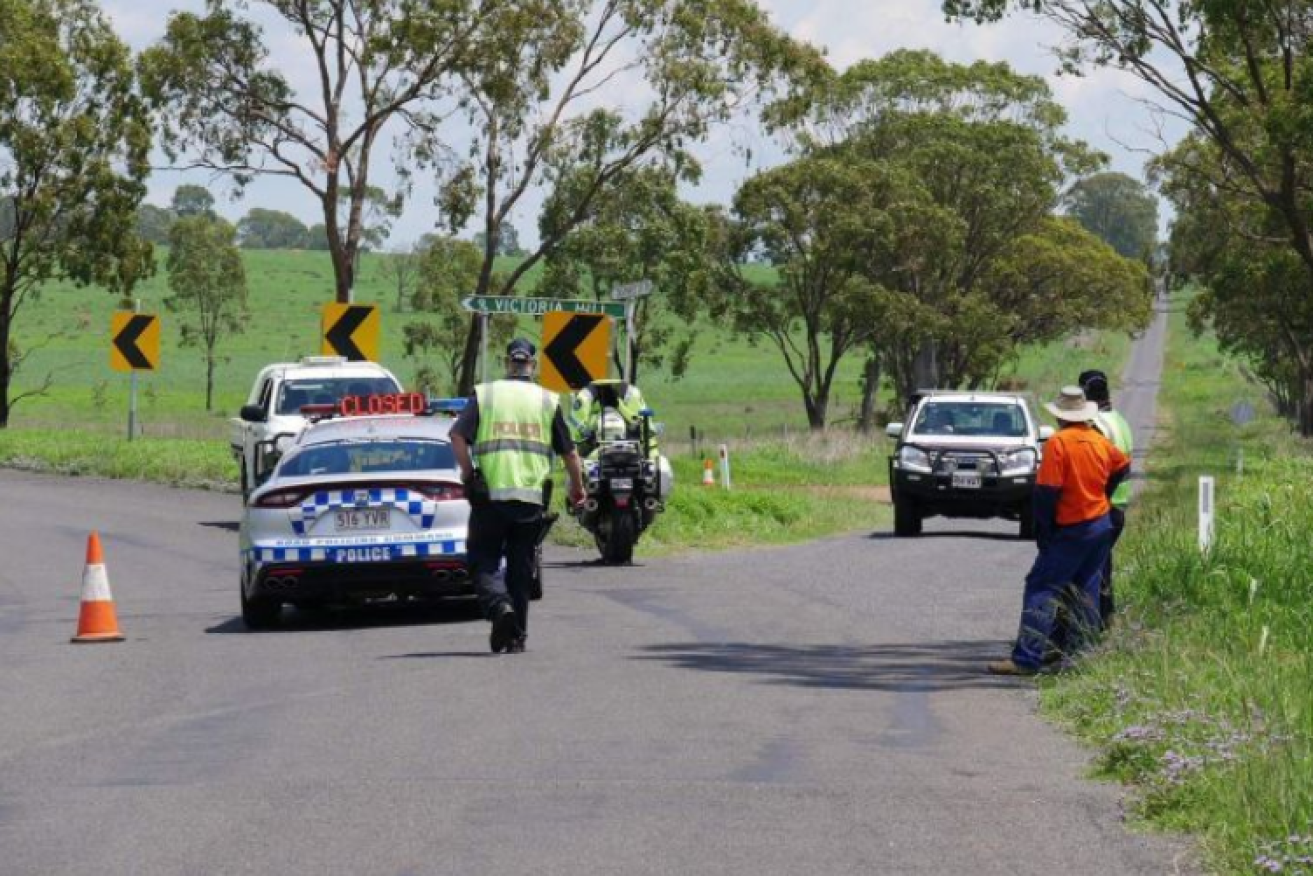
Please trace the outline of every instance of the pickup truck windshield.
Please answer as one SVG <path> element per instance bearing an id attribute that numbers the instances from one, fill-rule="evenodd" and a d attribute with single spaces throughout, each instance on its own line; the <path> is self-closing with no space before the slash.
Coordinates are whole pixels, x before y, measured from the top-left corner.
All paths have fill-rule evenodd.
<path id="1" fill-rule="evenodd" d="M 284 459 L 279 470 L 279 477 L 299 477 L 369 473 L 404 473 L 457 468 L 454 456 L 449 443 L 433 440 L 395 439 L 337 442 L 308 447 Z"/>
<path id="2" fill-rule="evenodd" d="M 324 378 L 288 380 L 281 387 L 276 409 L 278 415 L 294 415 L 299 413 L 302 406 L 312 404 L 335 404 L 344 396 L 363 396 L 401 392 L 401 388 L 391 379 L 384 377 L 351 377 L 347 378 Z"/>
<path id="3" fill-rule="evenodd" d="M 920 435 L 933 436 L 968 436 L 1020 438 L 1028 435 L 1027 422 L 1023 409 L 1019 404 L 1005 402 L 987 403 L 939 402 L 931 401 L 923 405 L 915 423 L 913 432 Z"/>

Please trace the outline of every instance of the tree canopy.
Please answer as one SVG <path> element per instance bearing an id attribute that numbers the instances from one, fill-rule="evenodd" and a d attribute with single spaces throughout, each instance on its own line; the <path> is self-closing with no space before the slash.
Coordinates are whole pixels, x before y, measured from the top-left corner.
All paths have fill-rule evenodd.
<path id="1" fill-rule="evenodd" d="M 734 208 L 742 233 L 781 269 L 779 289 L 749 283 L 731 286 L 739 329 L 772 337 L 798 381 L 812 425 L 824 425 L 828 379 L 842 357 L 860 345 L 869 348 L 879 368 L 868 367 L 868 381 L 883 370 L 904 400 L 919 387 L 987 386 L 1026 345 L 1050 341 L 1085 327 L 1136 327 L 1149 316 L 1149 288 L 1144 267 L 1130 264 L 1073 222 L 1053 218 L 1066 182 L 1097 169 L 1102 157 L 1062 134 L 1065 116 L 1040 78 L 1019 75 L 1000 64 L 954 65 L 924 51 L 899 51 L 817 81 L 805 92 L 773 106 L 768 117 L 802 157 L 785 171 L 769 171 L 745 185 Z M 786 180 L 794 196 L 763 203 L 758 196 Z"/>
<path id="2" fill-rule="evenodd" d="M 1157 246 L 1158 228 L 1158 201 L 1140 181 L 1121 173 L 1103 171 L 1078 181 L 1064 197 L 1064 206 L 1069 214 L 1123 256 L 1150 262 Z"/>
<path id="3" fill-rule="evenodd" d="M 39 295 L 42 285 L 57 278 L 102 285 L 123 294 L 154 267 L 149 246 L 136 235 L 136 210 L 144 195 L 150 137 L 146 111 L 138 95 L 129 49 L 115 34 L 99 7 L 90 0 L 0 0 L 0 206 L 0 352 L 0 428 L 8 425 L 12 404 L 28 393 L 11 397 L 14 356 L 13 325 L 25 305 Z"/>

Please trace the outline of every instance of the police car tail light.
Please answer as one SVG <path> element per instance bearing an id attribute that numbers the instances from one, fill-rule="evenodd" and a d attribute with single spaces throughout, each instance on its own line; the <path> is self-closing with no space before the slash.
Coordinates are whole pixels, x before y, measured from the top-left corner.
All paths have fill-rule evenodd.
<path id="1" fill-rule="evenodd" d="M 458 483 L 421 483 L 409 486 L 432 501 L 452 501 L 466 498 L 463 486 Z"/>
<path id="2" fill-rule="evenodd" d="M 283 489 L 272 491 L 258 498 L 254 505 L 261 508 L 289 508 L 301 503 L 308 493 L 302 489 Z"/>

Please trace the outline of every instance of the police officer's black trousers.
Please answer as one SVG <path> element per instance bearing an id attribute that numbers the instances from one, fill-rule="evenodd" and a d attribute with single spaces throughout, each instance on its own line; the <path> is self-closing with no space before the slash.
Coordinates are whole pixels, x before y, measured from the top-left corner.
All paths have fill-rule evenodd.
<path id="1" fill-rule="evenodd" d="M 1110 519 L 1113 528 L 1110 552 L 1105 566 L 1100 595 L 1100 615 L 1102 626 L 1105 630 L 1110 626 L 1116 607 L 1113 589 L 1113 559 L 1111 548 L 1116 546 L 1125 528 L 1125 510 L 1114 505 L 1110 512 Z"/>
<path id="2" fill-rule="evenodd" d="M 509 602 L 516 614 L 521 634 L 526 634 L 530 591 L 534 570 L 535 551 L 542 525 L 543 508 L 539 505 L 513 501 L 498 501 L 479 504 L 471 509 L 468 542 L 469 555 L 480 605 L 488 620 L 495 618 L 501 606 Z M 504 575 L 498 574 L 503 557 L 505 561 Z"/>

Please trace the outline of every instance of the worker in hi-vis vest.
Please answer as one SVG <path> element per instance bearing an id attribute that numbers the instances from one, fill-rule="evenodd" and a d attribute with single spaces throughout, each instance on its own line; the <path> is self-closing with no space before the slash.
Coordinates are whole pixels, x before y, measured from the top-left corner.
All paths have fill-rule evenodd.
<path id="1" fill-rule="evenodd" d="M 1088 400 L 1097 404 L 1100 409 L 1093 426 L 1127 456 L 1132 457 L 1134 448 L 1134 432 L 1128 421 L 1112 407 L 1107 376 L 1104 372 L 1097 370 L 1087 370 L 1080 375 L 1079 384 L 1085 391 Z M 1114 548 L 1125 527 L 1126 513 L 1131 497 L 1131 484 L 1124 480 L 1111 496 L 1111 521 L 1113 526 L 1112 547 Z M 1112 579 L 1113 565 L 1112 552 L 1110 551 L 1102 582 L 1100 602 L 1100 616 L 1103 626 L 1107 628 L 1115 611 L 1115 602 Z"/>
<path id="2" fill-rule="evenodd" d="M 545 491 L 557 454 L 563 459 L 569 480 L 569 500 L 576 504 L 584 498 L 581 463 L 556 395 L 533 382 L 537 349 L 528 341 L 518 337 L 507 346 L 505 379 L 479 385 L 450 430 L 451 441 L 471 509 L 467 548 L 481 607 L 492 625 L 490 643 L 493 653 L 522 653 L 525 649 L 530 591 L 534 575 L 535 553 L 543 523 Z M 497 575 L 503 557 L 506 563 L 504 576 Z"/>

